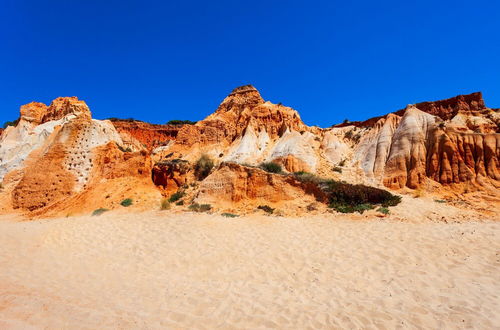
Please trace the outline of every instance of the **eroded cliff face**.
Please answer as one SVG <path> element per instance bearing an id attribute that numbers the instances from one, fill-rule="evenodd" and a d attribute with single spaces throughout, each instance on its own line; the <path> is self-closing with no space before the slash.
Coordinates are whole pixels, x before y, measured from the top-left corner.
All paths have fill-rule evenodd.
<path id="1" fill-rule="evenodd" d="M 185 160 L 175 159 L 174 160 L 161 162 L 155 164 L 152 170 L 152 180 L 156 186 L 160 188 L 164 196 L 167 196 L 178 191 L 181 187 L 185 186 L 189 183 L 194 181 L 194 170 L 192 164 Z"/>
<path id="2" fill-rule="evenodd" d="M 485 107 L 479 92 L 466 96 L 461 96 L 443 101 L 422 103 L 409 106 L 403 111 L 396 112 L 402 115 L 392 114 L 382 118 L 360 139 L 360 143 L 354 149 L 355 159 L 360 163 L 366 174 L 376 182 L 382 181 L 385 186 L 392 188 L 416 188 L 425 183 L 427 179 L 446 185 L 463 182 L 472 181 L 482 184 L 492 183 L 495 187 L 499 178 L 498 172 L 499 164 L 499 134 L 495 120 L 499 117 L 497 112 Z"/>
<path id="3" fill-rule="evenodd" d="M 10 126 L 0 135 L 0 179 L 5 187 L 1 196 L 14 209 L 26 211 L 33 215 L 59 215 L 63 212 L 90 211 L 99 207 L 113 208 L 124 198 L 135 197 L 144 205 L 157 205 L 162 195 L 166 197 L 188 186 L 193 201 L 225 205 L 235 204 L 252 210 L 259 203 L 276 205 L 293 202 L 297 210 L 322 198 L 318 194 L 289 176 L 272 175 L 256 168 L 262 162 L 279 162 L 287 172 L 307 171 L 326 178 L 393 188 L 444 187 L 453 191 L 454 187 L 463 183 L 471 184 L 478 189 L 484 188 L 497 197 L 500 184 L 500 156 L 499 111 L 487 108 L 480 93 L 460 96 L 441 101 L 419 103 L 389 114 L 362 122 L 346 123 L 325 129 L 305 126 L 295 109 L 265 101 L 253 86 L 244 86 L 235 89 L 225 98 L 213 114 L 193 125 L 178 126 L 149 124 L 135 121 L 101 121 L 92 119 L 90 110 L 84 102 L 74 97 L 56 99 L 49 106 L 34 102 L 21 107 L 19 122 L 16 127 Z M 194 174 L 194 164 L 201 154 L 208 154 L 216 164 L 211 174 L 203 181 L 197 183 Z"/>
<path id="4" fill-rule="evenodd" d="M 260 169 L 240 165 L 236 163 L 221 163 L 219 167 L 215 170 L 204 180 L 200 183 L 200 187 L 195 199 L 197 203 L 206 203 L 216 205 L 225 208 L 230 208 L 236 205 L 240 208 L 252 210 L 259 205 L 268 205 L 280 207 L 286 204 L 286 208 L 299 208 L 305 205 L 313 204 L 317 202 L 326 202 L 327 197 L 316 185 L 303 183 L 296 180 L 293 176 L 279 175 L 268 173 Z"/>
<path id="5" fill-rule="evenodd" d="M 118 148 L 122 145 L 121 139 L 111 122 L 91 119 L 90 110 L 84 102 L 74 98 L 58 98 L 48 107 L 39 103 L 32 103 L 21 107 L 21 119 L 16 127 L 9 127 L 1 139 L 0 149 L 1 161 L 0 173 L 11 193 L 12 208 L 28 211 L 32 214 L 58 214 L 69 209 L 78 210 L 96 208 L 96 202 L 105 197 L 95 196 L 96 200 L 87 200 L 84 204 L 81 197 L 98 190 L 98 186 L 106 186 L 113 191 L 122 191 L 122 186 L 113 186 L 112 181 L 118 178 L 126 178 L 128 183 L 124 187 L 142 180 L 151 186 L 152 191 L 156 191 L 150 182 L 151 160 L 146 153 L 125 153 Z M 80 203 L 72 204 L 75 199 L 80 198 Z"/>
<path id="6" fill-rule="evenodd" d="M 163 153 L 174 153 L 173 157 L 181 157 L 194 160 L 202 153 L 206 153 L 219 161 L 230 161 L 255 165 L 265 161 L 274 161 L 281 162 L 290 169 L 315 171 L 318 164 L 315 152 L 310 146 L 320 144 L 314 133 L 317 129 L 308 127 L 304 124 L 295 110 L 285 106 L 264 101 L 257 90 L 252 86 L 248 85 L 234 89 L 223 101 L 214 113 L 195 125 L 186 125 L 180 129 L 176 140 Z"/>
<path id="7" fill-rule="evenodd" d="M 113 120 L 112 123 L 121 136 L 124 146 L 136 151 L 144 148 L 150 151 L 156 148 L 168 145 L 169 141 L 174 141 L 177 137 L 178 131 L 181 129 L 182 125 L 158 125 L 139 121 L 123 120 Z"/>
<path id="8" fill-rule="evenodd" d="M 386 186 L 395 189 L 406 187 L 414 189 L 424 184 L 429 179 L 445 185 L 469 181 L 484 184 L 488 182 L 495 184 L 498 179 L 498 142 L 499 112 L 486 107 L 481 93 L 459 96 L 440 101 L 419 103 L 387 115 L 370 119 L 363 122 L 346 123 L 327 129 L 306 126 L 301 120 L 297 112 L 291 108 L 264 101 L 258 91 L 252 86 L 244 86 L 236 89 L 227 96 L 215 112 L 196 125 L 182 128 L 179 132 L 176 140 L 163 150 L 166 155 L 193 160 L 202 153 L 206 153 L 221 162 L 227 161 L 254 165 L 269 161 L 280 163 L 288 172 L 307 171 L 348 180 Z"/>

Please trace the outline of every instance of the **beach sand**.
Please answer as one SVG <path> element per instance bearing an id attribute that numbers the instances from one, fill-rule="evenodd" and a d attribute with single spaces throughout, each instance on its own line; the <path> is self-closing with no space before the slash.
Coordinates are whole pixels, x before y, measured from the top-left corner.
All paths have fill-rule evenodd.
<path id="1" fill-rule="evenodd" d="M 432 329 L 459 328 L 491 329 L 500 327 L 500 223 L 471 221 L 463 223 L 426 222 L 412 223 L 383 219 L 354 220 L 337 215 L 296 218 L 253 216 L 230 219 L 218 215 L 163 212 L 140 213 L 109 212 L 97 217 L 79 217 L 26 221 L 7 216 L 0 216 L 0 329 L 117 329 L 159 329 L 252 329 L 413 328 Z"/>

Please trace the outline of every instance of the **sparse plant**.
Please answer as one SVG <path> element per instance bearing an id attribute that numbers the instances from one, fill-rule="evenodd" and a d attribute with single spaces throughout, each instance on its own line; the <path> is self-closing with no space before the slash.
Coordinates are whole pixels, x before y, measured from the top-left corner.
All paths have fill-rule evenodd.
<path id="1" fill-rule="evenodd" d="M 127 199 L 122 200 L 120 204 L 121 205 L 124 207 L 128 207 L 132 205 L 133 204 L 133 200 L 131 198 L 127 198 Z"/>
<path id="2" fill-rule="evenodd" d="M 282 173 L 282 169 L 281 165 L 273 162 L 265 162 L 260 164 L 260 168 L 270 173 Z"/>
<path id="3" fill-rule="evenodd" d="M 338 166 L 334 166 L 332 170 L 335 172 L 342 173 L 342 168 Z"/>
<path id="4" fill-rule="evenodd" d="M 172 194 L 168 200 L 171 203 L 177 202 L 179 200 L 183 197 L 185 196 L 185 192 L 181 190 L 180 190 L 173 194 Z"/>
<path id="5" fill-rule="evenodd" d="M 379 212 L 385 215 L 391 214 L 390 213 L 390 212 L 388 208 L 386 207 L 379 207 L 377 210 L 377 212 Z"/>
<path id="6" fill-rule="evenodd" d="M 129 153 L 133 151 L 132 150 L 130 147 L 126 147 L 126 148 L 118 144 L 116 144 L 119 150 L 125 153 Z"/>
<path id="7" fill-rule="evenodd" d="M 191 210 L 197 212 L 207 212 L 211 210 L 212 208 L 213 207 L 209 204 L 202 204 L 194 203 L 189 206 L 190 211 Z"/>
<path id="8" fill-rule="evenodd" d="M 204 154 L 200 156 L 195 165 L 195 174 L 198 180 L 202 180 L 206 178 L 210 173 L 213 167 L 214 167 L 214 162 L 208 155 Z"/>
<path id="9" fill-rule="evenodd" d="M 445 203 L 448 201 L 444 200 L 434 200 L 434 202 L 439 203 Z"/>
<path id="10" fill-rule="evenodd" d="M 298 171 L 300 172 L 294 172 L 293 174 L 295 178 L 299 181 L 303 183 L 307 183 L 318 184 L 322 181 L 322 179 L 311 173 L 303 171 Z"/>
<path id="11" fill-rule="evenodd" d="M 345 166 L 346 159 L 342 159 L 338 164 L 338 166 L 342 167 Z"/>
<path id="12" fill-rule="evenodd" d="M 184 205 L 184 201 L 182 200 L 179 201 L 175 203 L 177 206 L 181 206 Z"/>
<path id="13" fill-rule="evenodd" d="M 314 203 L 310 203 L 312 204 L 307 205 L 306 209 L 308 210 L 306 211 L 316 211 L 318 209 L 316 205 Z"/>
<path id="14" fill-rule="evenodd" d="M 259 205 L 257 208 L 257 209 L 262 210 L 267 213 L 270 214 L 274 214 L 272 213 L 276 210 L 275 209 L 270 207 L 271 206 L 265 205 Z"/>
<path id="15" fill-rule="evenodd" d="M 370 210 L 375 208 L 375 206 L 367 203 L 365 203 L 353 205 L 345 203 L 338 202 L 330 203 L 330 207 L 342 213 L 352 213 L 357 212 L 362 214 L 365 211 Z"/>
<path id="16" fill-rule="evenodd" d="M 9 126 L 17 126 L 18 123 L 20 119 L 17 119 L 13 121 L 8 121 L 3 124 L 3 128 L 5 129 Z"/>
<path id="17" fill-rule="evenodd" d="M 98 216 L 110 210 L 105 208 L 100 208 L 98 209 L 97 209 L 92 212 L 92 216 Z"/>
<path id="18" fill-rule="evenodd" d="M 166 123 L 168 125 L 192 125 L 196 124 L 196 121 L 184 120 L 171 120 Z"/>
<path id="19" fill-rule="evenodd" d="M 170 201 L 167 199 L 165 198 L 161 200 L 161 204 L 160 209 L 163 210 L 169 210 L 171 207 Z"/>
<path id="20" fill-rule="evenodd" d="M 223 213 L 220 215 L 226 217 L 230 218 L 234 218 L 239 217 L 239 215 L 231 213 Z"/>

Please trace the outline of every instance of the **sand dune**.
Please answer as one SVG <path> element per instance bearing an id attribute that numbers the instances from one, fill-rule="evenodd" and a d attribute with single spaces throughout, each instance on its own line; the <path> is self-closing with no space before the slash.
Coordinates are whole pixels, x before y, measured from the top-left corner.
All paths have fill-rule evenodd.
<path id="1" fill-rule="evenodd" d="M 0 218 L 0 328 L 94 329 L 98 328 L 249 329 L 277 328 L 286 329 L 379 328 L 467 328 L 490 329 L 500 326 L 500 223 L 491 222 L 443 223 L 407 223 L 386 219 L 355 221 L 326 216 L 294 219 L 258 216 L 230 219 L 214 215 L 160 213 L 123 214 L 114 212 L 97 217 L 76 217 L 24 222 L 4 216 Z"/>

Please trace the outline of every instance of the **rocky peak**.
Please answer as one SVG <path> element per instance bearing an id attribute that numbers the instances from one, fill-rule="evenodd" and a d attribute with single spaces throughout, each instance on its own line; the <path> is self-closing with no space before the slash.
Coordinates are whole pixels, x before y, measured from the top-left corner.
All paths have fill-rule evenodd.
<path id="1" fill-rule="evenodd" d="M 59 120 L 67 115 L 72 114 L 78 117 L 90 120 L 91 118 L 91 113 L 88 107 L 84 101 L 80 100 L 76 97 L 59 97 L 52 101 L 50 105 L 47 109 L 41 121 L 42 123 L 54 120 Z"/>
<path id="2" fill-rule="evenodd" d="M 32 102 L 21 106 L 20 111 L 21 119 L 35 124 L 37 125 L 41 123 L 43 118 L 47 111 L 47 106 L 43 103 L 36 102 Z"/>
<path id="3" fill-rule="evenodd" d="M 264 101 L 257 89 L 251 85 L 244 85 L 236 88 L 225 98 L 216 111 L 216 113 L 226 112 L 231 111 L 235 111 L 239 113 L 247 107 L 251 108 L 264 103 Z"/>
<path id="4" fill-rule="evenodd" d="M 439 117 L 444 120 L 450 120 L 459 113 L 470 115 L 475 115 L 486 109 L 486 107 L 481 92 L 477 92 L 466 95 L 459 95 L 445 100 L 416 103 L 414 106 L 420 110 Z"/>

